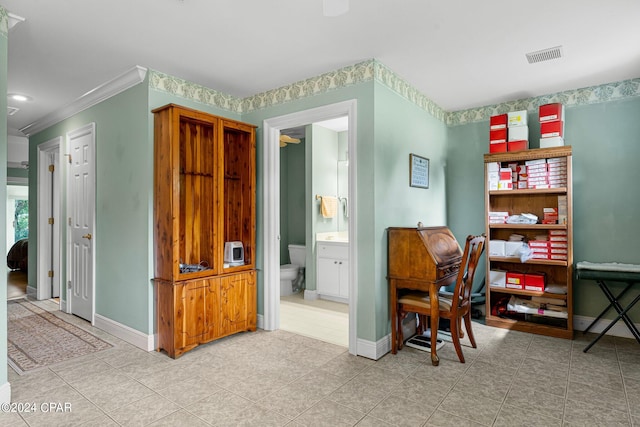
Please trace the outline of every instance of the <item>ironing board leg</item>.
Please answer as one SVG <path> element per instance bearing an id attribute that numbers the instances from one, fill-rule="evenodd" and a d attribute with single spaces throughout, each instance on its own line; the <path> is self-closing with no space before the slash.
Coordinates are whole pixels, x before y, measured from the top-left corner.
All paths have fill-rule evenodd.
<path id="1" fill-rule="evenodd" d="M 625 309 L 621 311 L 618 315 L 583 351 L 585 353 L 610 329 L 622 318 L 628 320 L 627 312 L 640 300 L 640 293 Z M 640 340 L 638 331 L 631 321 L 631 325 L 630 329 L 637 341 L 640 343 Z M 625 323 L 629 325 L 626 321 Z"/>
<path id="2" fill-rule="evenodd" d="M 583 332 L 585 335 L 612 307 L 614 302 L 618 300 L 630 289 L 631 289 L 635 282 L 628 283 L 627 287 L 615 298 L 614 298 L 604 282 L 600 280 L 596 280 L 597 283 L 605 294 L 610 302 L 604 309 L 592 322 Z M 618 313 L 620 312 L 618 309 Z"/>
<path id="3" fill-rule="evenodd" d="M 615 299 L 604 281 L 599 281 L 599 284 L 609 300 L 614 307 L 617 313 L 622 314 L 623 309 L 618 300 L 622 294 Z M 640 333 L 637 329 L 634 324 L 628 316 L 625 313 L 621 318 L 627 326 L 638 342 L 640 343 Z M 633 286 L 636 282 L 630 282 L 628 287 Z M 634 302 L 632 305 L 636 303 Z"/>

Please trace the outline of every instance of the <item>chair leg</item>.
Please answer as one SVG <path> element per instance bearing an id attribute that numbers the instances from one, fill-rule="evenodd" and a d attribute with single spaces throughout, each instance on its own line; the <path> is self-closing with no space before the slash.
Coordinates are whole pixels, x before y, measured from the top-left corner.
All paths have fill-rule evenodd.
<path id="1" fill-rule="evenodd" d="M 403 348 L 403 344 L 404 340 L 403 333 L 402 323 L 407 314 L 399 310 L 398 309 L 397 320 L 397 329 L 396 333 L 397 339 L 397 347 L 399 351 Z"/>
<path id="2" fill-rule="evenodd" d="M 471 320 L 471 314 L 469 311 L 464 317 L 465 327 L 467 331 L 468 336 L 473 348 L 477 348 L 474 336 L 472 331 Z"/>
<path id="3" fill-rule="evenodd" d="M 451 335 L 455 350 L 458 357 L 461 363 L 465 363 L 465 360 L 462 351 L 460 343 L 460 338 L 459 333 L 461 325 L 459 316 L 451 319 L 454 323 L 451 328 Z"/>

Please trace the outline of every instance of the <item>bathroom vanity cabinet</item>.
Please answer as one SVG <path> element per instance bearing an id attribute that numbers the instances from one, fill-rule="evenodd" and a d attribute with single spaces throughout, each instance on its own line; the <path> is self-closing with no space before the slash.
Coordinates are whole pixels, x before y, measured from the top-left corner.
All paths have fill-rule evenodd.
<path id="1" fill-rule="evenodd" d="M 321 297 L 326 297 L 341 302 L 347 302 L 349 297 L 349 245 L 345 242 L 318 241 L 316 255 L 316 269 L 317 273 L 316 290 Z"/>
<path id="2" fill-rule="evenodd" d="M 175 105 L 171 104 L 154 110 L 154 281 L 157 310 L 158 348 L 174 358 L 198 345 L 238 332 L 256 329 L 255 217 L 255 127 L 250 125 Z M 224 260 L 224 250 L 226 241 L 242 248 L 243 261 L 231 264 Z"/>

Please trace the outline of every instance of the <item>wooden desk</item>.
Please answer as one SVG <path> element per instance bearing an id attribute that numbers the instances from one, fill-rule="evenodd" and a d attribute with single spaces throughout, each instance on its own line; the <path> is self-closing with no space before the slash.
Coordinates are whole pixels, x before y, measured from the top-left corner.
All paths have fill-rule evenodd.
<path id="1" fill-rule="evenodd" d="M 413 290 L 428 291 L 430 295 L 431 307 L 430 324 L 431 332 L 431 359 L 434 366 L 439 365 L 439 360 L 436 350 L 437 334 L 439 322 L 439 303 L 438 292 L 441 287 L 450 285 L 455 282 L 462 258 L 462 252 L 452 233 L 447 227 L 439 227 L 403 228 L 393 227 L 388 229 L 388 280 L 390 292 L 389 301 L 390 301 L 392 353 L 396 354 L 398 349 L 402 348 L 403 343 L 398 342 L 398 329 L 403 326 L 397 322 L 397 304 L 398 296 L 405 290 Z"/>

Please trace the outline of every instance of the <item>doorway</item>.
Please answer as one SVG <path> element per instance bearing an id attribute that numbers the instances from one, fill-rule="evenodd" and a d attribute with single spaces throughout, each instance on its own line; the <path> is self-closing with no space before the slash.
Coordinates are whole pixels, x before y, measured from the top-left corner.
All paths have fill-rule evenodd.
<path id="1" fill-rule="evenodd" d="M 264 120 L 264 153 L 262 178 L 264 183 L 263 253 L 264 259 L 264 330 L 277 330 L 280 326 L 280 216 L 280 130 L 296 127 L 344 116 L 348 116 L 348 150 L 351 161 L 348 174 L 350 202 L 347 209 L 350 222 L 348 234 L 350 263 L 348 275 L 349 279 L 349 352 L 357 355 L 357 333 L 356 329 L 357 297 L 357 193 L 356 178 L 357 174 L 356 119 L 356 100 L 351 100 Z"/>
<path id="2" fill-rule="evenodd" d="M 60 231 L 63 224 L 61 210 L 61 183 L 60 152 L 62 144 L 62 137 L 57 137 L 38 146 L 38 158 L 37 193 L 38 207 L 37 220 L 38 228 L 36 280 L 37 286 L 36 299 L 40 300 L 61 297 L 61 250 Z"/>
<path id="3" fill-rule="evenodd" d="M 348 151 L 347 147 L 348 117 L 344 116 L 330 120 L 314 123 L 299 127 L 281 130 L 280 153 L 280 279 L 280 329 L 348 348 L 349 339 L 348 292 L 348 228 Z"/>

